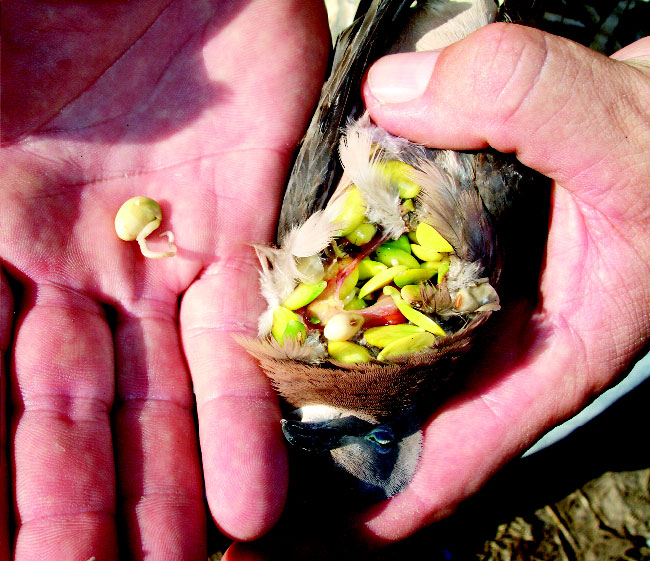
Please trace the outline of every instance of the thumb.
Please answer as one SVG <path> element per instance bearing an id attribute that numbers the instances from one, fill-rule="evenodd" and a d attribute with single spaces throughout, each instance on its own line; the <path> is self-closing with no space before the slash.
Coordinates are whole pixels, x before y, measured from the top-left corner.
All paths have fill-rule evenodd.
<path id="1" fill-rule="evenodd" d="M 478 149 L 490 146 L 502 152 L 515 152 L 523 163 L 558 181 L 566 188 L 586 186 L 604 170 L 615 174 L 625 156 L 639 154 L 639 146 L 635 145 L 639 130 L 647 129 L 648 110 L 643 101 L 648 99 L 648 76 L 637 67 L 604 56 L 570 41 L 535 29 L 512 24 L 491 24 L 441 51 L 396 54 L 382 58 L 370 68 L 363 90 L 364 98 L 373 120 L 391 133 L 437 148 Z M 617 153 L 616 157 L 607 151 L 613 147 Z M 631 56 L 639 56 L 638 49 Z"/>
<path id="2" fill-rule="evenodd" d="M 611 58 L 627 62 L 630 64 L 635 65 L 643 69 L 650 74 L 650 36 L 638 40 L 631 44 L 624 47 L 615 53 L 611 55 Z"/>

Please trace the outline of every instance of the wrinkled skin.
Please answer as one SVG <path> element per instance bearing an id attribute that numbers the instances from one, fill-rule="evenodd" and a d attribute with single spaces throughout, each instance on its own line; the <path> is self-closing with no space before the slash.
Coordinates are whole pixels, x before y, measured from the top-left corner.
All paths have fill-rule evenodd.
<path id="1" fill-rule="evenodd" d="M 364 88 L 365 101 L 373 119 L 392 133 L 439 148 L 478 149 L 490 146 L 505 152 L 515 152 L 522 162 L 554 179 L 549 239 L 540 288 L 540 302 L 534 310 L 523 307 L 503 318 L 480 369 L 474 372 L 465 390 L 436 413 L 426 425 L 423 455 L 413 480 L 403 493 L 345 522 L 347 541 L 335 552 L 331 532 L 321 544 L 297 540 L 298 533 L 277 534 L 265 544 L 232 546 L 227 560 L 269 559 L 278 543 L 295 549 L 285 559 L 352 558 L 355 542 L 378 544 L 399 540 L 452 512 L 458 503 L 477 491 L 504 463 L 520 454 L 548 429 L 579 410 L 620 376 L 648 342 L 650 312 L 650 240 L 647 234 L 650 223 L 650 107 L 650 38 L 645 38 L 613 55 L 617 59 L 643 58 L 648 65 L 641 69 L 603 56 L 565 40 L 523 27 L 495 24 L 442 51 L 438 58 L 431 53 L 396 55 L 381 60 L 370 69 Z"/>
<path id="2" fill-rule="evenodd" d="M 303 130 L 321 79 L 327 41 L 324 14 L 300 2 L 233 3 L 228 9 L 202 3 L 139 3 L 47 4 L 47 11 L 16 3 L 3 6 L 3 143 L 0 159 L 0 253 L 5 271 L 25 287 L 11 317 L 6 279 L 1 294 L 2 349 L 10 349 L 9 391 L 11 414 L 7 437 L 17 529 L 16 559 L 116 559 L 116 532 L 123 525 L 133 558 L 205 559 L 203 489 L 192 414 L 194 385 L 206 493 L 213 518 L 228 536 L 252 540 L 271 528 L 283 508 L 287 477 L 277 401 L 260 370 L 228 339 L 228 332 L 254 328 L 257 311 L 255 261 L 246 243 L 272 240 L 275 216 L 292 149 Z M 346 526 L 356 540 L 378 544 L 398 540 L 445 515 L 551 426 L 570 415 L 614 381 L 648 340 L 648 176 L 648 74 L 538 32 L 495 25 L 444 51 L 423 95 L 410 102 L 388 104 L 385 83 L 408 85 L 406 59 L 371 74 L 364 93 L 374 119 L 392 132 L 439 147 L 515 149 L 522 161 L 555 179 L 550 239 L 538 310 L 509 317 L 491 351 L 499 356 L 477 371 L 471 385 L 431 419 L 426 428 L 424 455 L 411 486 L 394 499 L 362 513 Z M 175 232 L 180 255 L 166 261 L 146 261 L 134 245 L 119 241 L 112 231 L 113 214 L 124 200 L 139 193 L 162 202 L 163 226 Z M 283 541 L 282 531 L 273 531 L 268 541 L 231 547 L 230 559 L 268 559 L 267 545 Z M 316 558 L 313 549 L 294 532 L 282 559 Z M 650 55 L 647 39 L 616 56 Z M 326 543 L 309 542 L 323 553 L 337 540 L 324 530 Z M 240 42 L 252 34 L 256 42 L 245 52 Z M 7 548 L 8 525 L 2 524 L 0 543 Z"/>
<path id="3" fill-rule="evenodd" d="M 253 334 L 263 304 L 258 296 L 256 256 L 248 244 L 272 242 L 280 199 L 294 149 L 307 124 L 323 81 L 330 41 L 324 9 L 319 1 L 155 1 L 141 2 L 60 2 L 14 1 L 3 5 L 2 140 L 0 167 L 1 344 L 10 357 L 7 399 L 10 405 L 2 479 L 11 497 L 2 507 L 0 533 L 1 559 L 15 539 L 15 559 L 118 559 L 117 533 L 125 529 L 121 558 L 206 560 L 204 491 L 216 522 L 224 533 L 238 539 L 253 539 L 269 529 L 281 513 L 287 484 L 287 470 L 277 398 L 255 363 L 231 340 L 230 333 Z M 135 244 L 118 240 L 112 225 L 120 204 L 136 194 L 159 200 L 164 214 L 160 231 L 173 230 L 179 254 L 171 259 L 147 260 Z M 9 276 L 21 286 L 12 317 Z M 152 249 L 165 249 L 167 243 L 155 233 L 150 237 Z M 10 536 L 6 516 L 14 508 L 16 533 Z M 195 432 L 194 407 L 198 413 L 198 438 Z"/>

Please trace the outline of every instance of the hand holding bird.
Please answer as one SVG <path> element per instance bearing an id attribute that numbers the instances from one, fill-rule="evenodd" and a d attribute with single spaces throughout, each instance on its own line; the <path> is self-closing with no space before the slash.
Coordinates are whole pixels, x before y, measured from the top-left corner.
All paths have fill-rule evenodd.
<path id="1" fill-rule="evenodd" d="M 289 552 L 308 552 L 307 557 L 323 548 L 331 555 L 355 552 L 353 543 L 384 543 L 398 540 L 451 513 L 457 504 L 480 488 L 503 464 L 519 455 L 550 427 L 571 416 L 624 373 L 648 341 L 647 321 L 650 298 L 645 270 L 650 250 L 646 234 L 649 217 L 647 203 L 650 137 L 648 114 L 650 39 L 642 39 L 608 58 L 564 39 L 519 26 L 496 23 L 439 52 L 390 55 L 371 66 L 363 89 L 366 106 L 373 121 L 393 134 L 436 148 L 479 150 L 489 146 L 505 152 L 516 152 L 518 160 L 554 179 L 549 234 L 537 308 L 523 307 L 499 319 L 495 338 L 464 389 L 436 412 L 425 425 L 422 457 L 411 483 L 399 494 L 333 529 L 348 538 L 338 550 L 329 533 L 326 546 L 314 532 L 296 543 L 287 538 L 286 525 L 268 543 Z M 259 546 L 234 545 L 227 559 L 238 559 L 240 553 L 265 552 L 263 541 Z"/>

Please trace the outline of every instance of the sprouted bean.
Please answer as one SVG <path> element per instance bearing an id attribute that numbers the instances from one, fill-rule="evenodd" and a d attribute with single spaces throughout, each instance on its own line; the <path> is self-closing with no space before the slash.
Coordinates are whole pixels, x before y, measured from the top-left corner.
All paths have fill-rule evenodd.
<path id="1" fill-rule="evenodd" d="M 137 241 L 142 254 L 149 258 L 164 258 L 176 255 L 177 249 L 174 243 L 174 234 L 170 231 L 162 232 L 160 236 L 168 237 L 168 251 L 151 251 L 146 244 L 146 238 L 161 225 L 162 213 L 160 205 L 153 199 L 142 196 L 136 196 L 126 201 L 119 209 L 115 217 L 115 229 L 119 238 L 125 241 Z"/>

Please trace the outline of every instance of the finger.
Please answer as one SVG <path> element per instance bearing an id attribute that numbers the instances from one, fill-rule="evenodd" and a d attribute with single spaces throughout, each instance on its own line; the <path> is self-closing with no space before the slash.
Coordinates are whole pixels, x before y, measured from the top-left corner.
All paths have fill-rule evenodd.
<path id="1" fill-rule="evenodd" d="M 251 540 L 268 531 L 281 515 L 287 487 L 287 461 L 280 428 L 280 411 L 276 394 L 254 360 L 233 340 L 233 335 L 253 335 L 263 307 L 258 281 L 258 263 L 251 243 L 269 243 L 274 234 L 274 222 L 271 217 L 277 216 L 281 194 L 277 186 L 282 184 L 288 163 L 285 155 L 263 149 L 242 164 L 236 152 L 221 160 L 225 173 L 218 178 L 221 185 L 239 184 L 238 212 L 224 213 L 218 227 L 217 258 L 187 290 L 181 303 L 180 320 L 182 339 L 196 394 L 200 442 L 207 499 L 214 520 L 223 533 L 237 540 Z M 236 178 L 226 172 L 238 169 Z"/>
<path id="2" fill-rule="evenodd" d="M 5 368 L 8 363 L 5 354 L 9 347 L 12 333 L 12 324 L 13 300 L 9 284 L 0 266 L 0 480 L 2 487 L 0 491 L 1 502 L 0 507 L 0 561 L 10 560 L 9 552 L 11 541 L 9 530 L 9 475 L 7 463 L 7 440 L 6 421 L 7 417 L 6 406 L 6 391 L 7 375 Z"/>
<path id="3" fill-rule="evenodd" d="M 363 538 L 371 542 L 387 543 L 408 537 L 422 527 L 452 514 L 460 503 L 475 493 L 507 462 L 519 455 L 547 430 L 586 404 L 589 384 L 594 382 L 574 371 L 586 368 L 579 351 L 573 347 L 569 332 L 556 338 L 556 327 L 548 324 L 540 314 L 531 315 L 530 304 L 520 304 L 492 324 L 490 343 L 471 363 L 472 374 L 465 385 L 465 389 L 438 409 L 425 426 L 422 454 L 412 481 L 402 493 L 362 514 L 354 523 Z"/>
<path id="4" fill-rule="evenodd" d="M 630 61 L 631 59 L 635 59 L 641 62 L 645 62 L 646 66 L 650 63 L 650 36 L 642 38 L 612 54 L 611 57 L 617 60 L 626 61 Z"/>
<path id="5" fill-rule="evenodd" d="M 275 524 L 283 508 L 287 484 L 287 462 L 279 424 L 280 412 L 277 397 L 256 363 L 232 338 L 233 334 L 251 334 L 263 309 L 258 282 L 258 265 L 250 243 L 270 243 L 274 236 L 274 224 L 289 163 L 288 147 L 293 148 L 306 124 L 324 68 L 326 22 L 322 4 L 262 2 L 254 6 L 255 16 L 247 19 L 235 40 L 254 34 L 257 38 L 253 50 L 245 49 L 245 57 L 258 58 L 274 48 L 274 58 L 261 75 L 257 72 L 243 73 L 251 87 L 236 91 L 248 100 L 241 106 L 255 112 L 263 126 L 253 129 L 256 147 L 221 153 L 214 180 L 219 192 L 219 219 L 214 262 L 186 292 L 181 307 L 182 338 L 196 393 L 201 451 L 208 504 L 216 523 L 224 534 L 239 540 L 254 539 L 267 531 Z M 218 64 L 218 73 L 233 71 L 239 84 L 242 75 L 239 62 L 232 68 Z M 296 61 L 305 60 L 310 54 L 308 72 L 296 71 Z M 220 61 L 216 41 L 207 56 L 210 61 Z M 261 16 L 265 22 L 263 33 L 256 27 Z M 286 13 L 292 12 L 291 24 L 287 26 Z M 279 33 L 286 30 L 283 40 L 278 42 Z M 280 97 L 276 95 L 280 84 L 284 88 Z M 292 85 L 285 93 L 288 78 Z"/>
<path id="6" fill-rule="evenodd" d="M 373 119 L 392 133 L 438 148 L 475 149 L 491 146 L 502 152 L 515 152 L 523 163 L 556 180 L 568 189 L 584 188 L 586 192 L 603 183 L 603 176 L 616 181 L 634 162 L 634 156 L 640 154 L 646 134 L 639 137 L 638 131 L 647 130 L 647 105 L 639 101 L 647 98 L 645 76 L 635 69 L 566 40 L 530 28 L 509 24 L 492 24 L 439 52 L 406 53 L 385 57 L 371 67 L 364 88 L 365 99 Z M 396 90 L 394 83 L 406 84 Z"/>
<path id="7" fill-rule="evenodd" d="M 17 561 L 36 559 L 62 560 L 99 558 L 117 559 L 117 537 L 114 518 L 115 480 L 110 421 L 110 412 L 114 390 L 113 347 L 111 334 L 100 307 L 82 295 L 53 286 L 29 287 L 25 297 L 22 316 L 16 332 L 13 368 L 11 430 L 15 476 L 15 502 L 17 530 L 15 557 Z"/>
<path id="8" fill-rule="evenodd" d="M 468 440 L 454 446 L 452 435 L 461 433 L 442 416 L 436 425 L 436 438 L 448 445 L 431 447 L 431 461 L 453 455 L 459 475 L 439 474 L 423 478 L 419 493 L 415 484 L 394 502 L 377 520 L 369 523 L 380 535 L 413 531 L 418 523 L 414 516 L 399 530 L 385 527 L 391 509 L 399 509 L 400 500 L 422 504 L 428 484 L 450 491 L 424 500 L 420 525 L 466 495 L 463 489 L 474 489 L 508 457 L 512 457 L 522 444 L 580 408 L 590 396 L 604 389 L 633 359 L 648 339 L 642 314 L 650 299 L 646 286 L 631 279 L 645 278 L 649 247 L 642 232 L 647 231 L 648 160 L 643 156 L 650 140 L 647 112 L 648 79 L 638 70 L 562 39 L 517 26 L 498 25 L 487 28 L 437 54 L 402 55 L 379 63 L 369 73 L 365 92 L 374 120 L 392 131 L 434 146 L 460 148 L 481 148 L 488 145 L 516 153 L 520 160 L 557 180 L 541 293 L 542 299 L 537 331 L 532 325 L 524 332 L 537 339 L 535 352 L 530 347 L 526 368 L 502 369 L 500 383 L 470 402 L 474 404 L 466 418 Z M 416 99 L 408 102 L 402 90 L 400 103 L 391 103 L 380 87 L 397 79 L 395 67 L 397 61 L 403 69 L 412 63 L 426 78 L 414 83 L 422 88 Z M 631 47 L 627 54 L 638 54 L 641 42 Z M 470 436 L 475 433 L 484 437 L 476 443 Z M 478 467 L 472 461 L 478 457 L 484 459 Z M 607 344 L 603 344 L 602 334 L 607 333 Z M 621 303 L 628 311 L 620 314 Z"/>
<path id="9" fill-rule="evenodd" d="M 647 189 L 647 181 L 629 182 L 629 178 L 648 176 L 637 168 L 648 159 L 638 157 L 640 143 L 647 142 L 647 111 L 635 106 L 644 77 L 638 71 L 564 40 L 515 26 L 492 26 L 440 53 L 415 55 L 420 62 L 429 65 L 429 80 L 422 80 L 422 97 L 396 105 L 368 98 L 374 119 L 398 133 L 437 146 L 478 149 L 488 145 L 507 151 L 516 151 L 521 161 L 562 182 L 562 186 L 579 192 L 583 200 L 599 193 L 596 212 L 562 189 L 555 189 L 552 221 L 542 293 L 544 313 L 520 332 L 538 340 L 534 349 L 523 339 L 509 347 L 529 350 L 519 365 L 507 366 L 507 346 L 491 349 L 491 362 L 497 361 L 501 372 L 492 374 L 492 383 L 478 386 L 473 394 L 467 392 L 442 410 L 427 428 L 423 455 L 413 483 L 380 513 L 369 514 L 362 524 L 368 534 L 386 541 L 401 538 L 444 515 L 480 486 L 508 459 L 516 455 L 540 433 L 580 408 L 592 393 L 602 390 L 638 351 L 647 335 L 639 335 L 638 315 L 633 311 L 620 322 L 611 308 L 615 301 L 633 301 L 642 307 L 649 299 L 642 289 L 625 287 L 624 279 L 644 275 L 645 259 L 639 259 L 642 243 L 615 245 L 622 234 L 644 229 L 644 211 L 625 190 Z M 373 92 L 373 79 L 390 79 L 395 59 L 377 75 L 369 74 L 366 93 Z M 609 268 L 610 280 L 604 272 L 602 257 L 616 252 L 618 258 Z M 638 56 L 640 44 L 618 56 Z M 404 516 L 416 503 L 419 507 L 415 516 Z M 606 346 L 598 334 L 609 333 Z M 602 195 L 608 191 L 617 193 L 616 199 Z M 598 216 L 608 216 L 597 224 Z"/>
<path id="10" fill-rule="evenodd" d="M 255 260 L 251 248 L 237 247 L 232 255 L 224 255 L 223 263 L 215 265 L 190 287 L 183 300 L 181 311 L 183 342 L 195 386 L 207 499 L 215 521 L 223 533 L 238 540 L 254 539 L 269 530 L 276 522 L 283 508 L 287 484 L 287 463 L 280 428 L 280 411 L 276 395 L 255 362 L 232 338 L 233 333 L 251 335 L 261 308 L 259 298 Z"/>
<path id="11" fill-rule="evenodd" d="M 132 309 L 119 311 L 115 337 L 116 347 L 117 395 L 115 413 L 116 452 L 120 509 L 132 559 L 173 559 L 202 560 L 206 558 L 205 513 L 202 482 L 193 413 L 194 403 L 187 368 L 184 362 L 178 337 L 175 300 L 158 303 L 141 298 Z"/>

